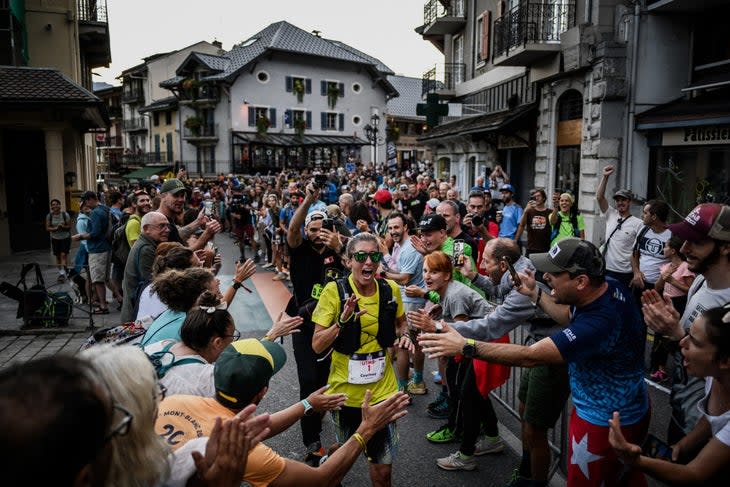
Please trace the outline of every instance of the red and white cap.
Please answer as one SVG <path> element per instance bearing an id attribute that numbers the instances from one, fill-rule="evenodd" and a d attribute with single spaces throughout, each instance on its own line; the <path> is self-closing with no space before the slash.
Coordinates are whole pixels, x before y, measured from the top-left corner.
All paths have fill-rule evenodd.
<path id="1" fill-rule="evenodd" d="M 717 203 L 705 203 L 697 206 L 688 214 L 682 222 L 674 224 L 668 226 L 672 233 L 683 239 L 690 241 L 698 241 L 708 238 L 730 242 L 730 206 Z"/>

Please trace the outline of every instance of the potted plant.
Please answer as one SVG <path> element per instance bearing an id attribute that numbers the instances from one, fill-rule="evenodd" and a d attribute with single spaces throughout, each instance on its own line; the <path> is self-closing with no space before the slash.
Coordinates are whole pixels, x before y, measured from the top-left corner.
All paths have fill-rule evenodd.
<path id="1" fill-rule="evenodd" d="M 328 105 L 330 109 L 334 109 L 336 105 L 338 99 L 340 95 L 339 87 L 337 83 L 329 83 L 327 91 Z"/>
<path id="2" fill-rule="evenodd" d="M 296 134 L 300 137 L 303 135 L 306 129 L 306 123 L 305 119 L 301 118 L 297 118 L 299 119 L 295 119 L 293 124 Z"/>
<path id="3" fill-rule="evenodd" d="M 305 87 L 303 81 L 300 79 L 295 79 L 293 83 L 293 87 L 292 90 L 296 96 L 299 103 L 303 102 L 303 97 L 305 93 Z"/>
<path id="4" fill-rule="evenodd" d="M 262 115 L 257 118 L 256 123 L 257 132 L 259 136 L 265 136 L 268 130 L 271 125 L 270 121 L 266 115 Z"/>
<path id="5" fill-rule="evenodd" d="M 184 124 L 185 128 L 189 129 L 193 135 L 197 136 L 200 135 L 200 130 L 203 124 L 203 118 L 196 116 L 191 116 L 186 119 Z"/>
<path id="6" fill-rule="evenodd" d="M 188 99 L 193 99 L 193 100 L 197 98 L 198 90 L 200 83 L 197 79 L 191 78 L 187 78 L 182 83 L 182 87 L 185 92 Z"/>

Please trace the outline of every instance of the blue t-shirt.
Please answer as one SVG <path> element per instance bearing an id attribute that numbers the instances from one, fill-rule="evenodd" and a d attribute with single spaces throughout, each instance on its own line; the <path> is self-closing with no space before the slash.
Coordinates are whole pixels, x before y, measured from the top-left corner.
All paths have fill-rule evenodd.
<path id="1" fill-rule="evenodd" d="M 169 310 L 169 309 L 156 318 L 147 330 L 139 346 L 143 347 L 164 340 L 170 340 L 181 341 L 180 331 L 186 317 L 186 312 Z"/>
<path id="2" fill-rule="evenodd" d="M 406 286 L 416 285 L 422 288 L 426 285 L 423 278 L 423 257 L 413 246 L 410 239 L 402 245 L 398 258 L 398 272 L 404 274 L 411 274 L 412 276 L 405 286 L 401 286 L 402 299 L 404 303 L 423 303 L 426 301 L 422 298 L 414 297 L 407 297 L 404 290 Z"/>
<path id="3" fill-rule="evenodd" d="M 513 203 L 504 206 L 503 211 L 502 220 L 499 226 L 499 237 L 504 237 L 514 239 L 519 223 L 521 219 L 523 210 L 519 205 Z"/>
<path id="4" fill-rule="evenodd" d="M 568 364 L 572 397 L 578 416 L 591 424 L 608 427 L 608 422 L 614 411 L 620 411 L 622 424 L 630 425 L 639 422 L 649 410 L 648 393 L 644 378 L 645 329 L 632 295 L 624 285 L 607 277 L 609 287 L 602 296 L 585 307 L 572 309 L 572 318 L 569 326 L 551 337 L 564 359 Z"/>

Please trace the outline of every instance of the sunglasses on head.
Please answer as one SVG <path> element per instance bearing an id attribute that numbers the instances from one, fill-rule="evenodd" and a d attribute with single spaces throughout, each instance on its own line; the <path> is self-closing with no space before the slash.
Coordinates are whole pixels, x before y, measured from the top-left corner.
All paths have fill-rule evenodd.
<path id="1" fill-rule="evenodd" d="M 378 251 L 368 252 L 360 251 L 355 252 L 351 255 L 356 261 L 360 263 L 364 263 L 369 256 L 373 263 L 379 263 L 383 256 L 383 253 Z"/>

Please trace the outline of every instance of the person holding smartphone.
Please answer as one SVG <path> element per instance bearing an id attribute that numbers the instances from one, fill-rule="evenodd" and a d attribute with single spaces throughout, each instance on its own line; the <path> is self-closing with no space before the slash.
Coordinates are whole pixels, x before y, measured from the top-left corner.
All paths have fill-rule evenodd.
<path id="1" fill-rule="evenodd" d="M 621 431 L 620 413 L 614 412 L 610 424 L 609 441 L 617 456 L 625 463 L 641 470 L 655 478 L 673 485 L 721 485 L 727 482 L 727 475 L 730 467 L 730 305 L 709 309 L 691 324 L 688 334 L 679 342 L 687 371 L 690 375 L 706 378 L 705 394 L 698 407 L 701 414 L 699 422 L 691 432 L 671 447 L 671 461 L 651 457 L 642 453 L 641 447 L 626 440 Z"/>

